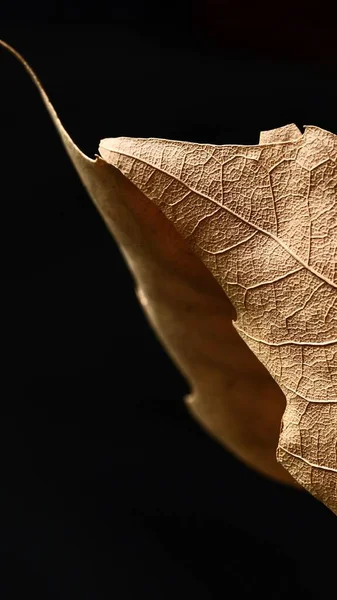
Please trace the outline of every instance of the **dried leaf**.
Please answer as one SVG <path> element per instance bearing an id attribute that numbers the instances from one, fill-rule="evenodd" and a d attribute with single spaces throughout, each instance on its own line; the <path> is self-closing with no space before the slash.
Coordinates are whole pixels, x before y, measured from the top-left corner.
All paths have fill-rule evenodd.
<path id="1" fill-rule="evenodd" d="M 226 145 L 219 146 L 155 139 L 116 138 L 102 140 L 95 161 L 85 156 L 66 133 L 38 80 L 23 58 L 4 42 L 0 42 L 22 62 L 36 84 L 67 151 L 92 199 L 115 238 L 136 280 L 138 296 L 151 325 L 190 385 L 191 393 L 186 399 L 191 414 L 222 444 L 248 465 L 269 476 L 307 490 L 337 514 L 337 354 L 336 271 L 337 239 L 336 167 L 337 136 L 316 126 L 307 126 L 303 135 L 294 124 L 261 133 L 259 145 L 245 146 Z"/>

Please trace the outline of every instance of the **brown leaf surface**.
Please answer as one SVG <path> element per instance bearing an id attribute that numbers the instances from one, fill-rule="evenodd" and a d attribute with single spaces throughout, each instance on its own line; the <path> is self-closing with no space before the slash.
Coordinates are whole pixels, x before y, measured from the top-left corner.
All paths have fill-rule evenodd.
<path id="1" fill-rule="evenodd" d="M 83 183 L 115 238 L 136 280 L 138 297 L 152 326 L 190 385 L 191 393 L 186 400 L 192 415 L 222 444 L 248 465 L 269 476 L 285 483 L 302 486 L 337 514 L 337 366 L 336 269 L 337 235 L 336 170 L 337 136 L 317 127 L 306 127 L 303 136 L 294 124 L 261 133 L 259 146 L 217 146 L 156 139 L 119 138 L 102 140 L 99 147 L 101 156 L 92 161 L 78 149 L 65 131 L 34 73 L 15 50 L 0 41 L 23 63 L 38 87 L 47 108 Z"/>

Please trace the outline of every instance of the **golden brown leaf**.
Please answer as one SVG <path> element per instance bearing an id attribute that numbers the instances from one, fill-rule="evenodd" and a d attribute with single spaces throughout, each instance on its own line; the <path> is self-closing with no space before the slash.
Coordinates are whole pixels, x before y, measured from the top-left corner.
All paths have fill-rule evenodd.
<path id="1" fill-rule="evenodd" d="M 122 138 L 102 140 L 99 147 L 101 156 L 92 161 L 78 149 L 65 131 L 35 75 L 19 54 L 2 42 L 23 63 L 38 87 L 47 108 L 82 181 L 116 240 L 136 280 L 138 297 L 152 326 L 190 385 L 191 393 L 186 400 L 190 412 L 222 444 L 251 467 L 282 482 L 302 486 L 337 514 L 337 364 L 336 269 L 337 237 L 336 168 L 337 136 L 317 127 L 306 127 L 303 136 L 294 124 L 260 134 L 260 144 L 249 146 L 199 144 L 166 140 Z"/>

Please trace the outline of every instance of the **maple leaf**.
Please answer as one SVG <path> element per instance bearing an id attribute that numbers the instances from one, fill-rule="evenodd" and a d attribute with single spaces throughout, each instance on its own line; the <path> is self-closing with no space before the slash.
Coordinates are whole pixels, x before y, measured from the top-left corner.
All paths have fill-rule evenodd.
<path id="1" fill-rule="evenodd" d="M 34 72 L 14 49 L 0 41 L 9 50 L 22 62 L 36 84 L 67 151 L 93 201 L 116 240 L 135 278 L 138 297 L 152 326 L 192 389 L 185 401 L 191 413 L 210 434 L 248 465 L 266 475 L 308 491 L 337 515 L 337 334 L 336 289 L 337 217 L 336 184 L 337 136 L 318 127 L 306 126 L 303 135 L 294 124 L 261 133 L 259 144 L 250 146 L 228 145 L 219 146 L 157 139 L 112 138 L 101 140 L 95 161 L 86 157 L 77 147 L 64 129 Z"/>

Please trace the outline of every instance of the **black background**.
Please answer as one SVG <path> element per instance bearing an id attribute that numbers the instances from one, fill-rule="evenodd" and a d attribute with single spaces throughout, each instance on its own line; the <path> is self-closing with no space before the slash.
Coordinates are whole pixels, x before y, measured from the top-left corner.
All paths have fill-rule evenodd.
<path id="1" fill-rule="evenodd" d="M 255 591 L 262 598 L 324 598 L 336 587 L 336 517 L 312 497 L 269 481 L 243 466 L 207 435 L 187 413 L 182 400 L 188 389 L 149 327 L 135 297 L 134 284 L 115 243 L 90 200 L 68 158 L 38 94 L 23 68 L 11 55 L 0 48 L 1 213 L 0 258 L 1 277 L 0 560 L 0 589 L 3 600 L 34 594 L 34 598 L 131 599 L 144 595 L 149 599 L 196 598 L 244 598 Z M 287 124 L 316 125 L 337 133 L 336 73 L 337 57 L 334 29 L 326 13 L 283 4 L 274 17 L 267 9 L 235 2 L 125 2 L 101 2 L 91 6 L 72 2 L 50 2 L 44 7 L 14 2 L 0 7 L 0 37 L 20 51 L 37 73 L 68 132 L 84 152 L 93 157 L 101 137 L 157 137 L 212 143 L 258 144 L 259 132 Z"/>

